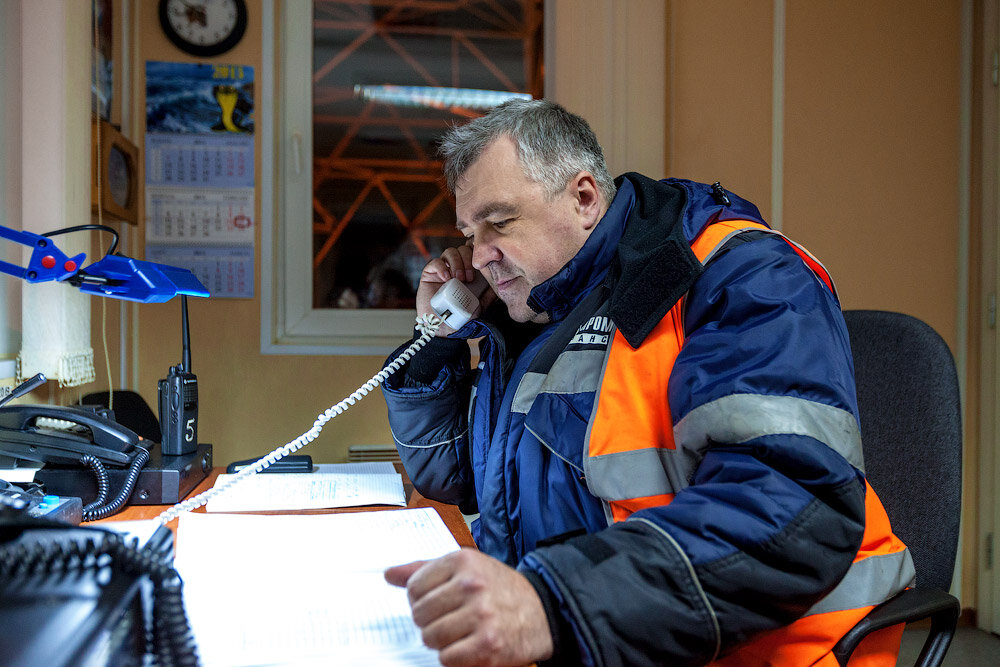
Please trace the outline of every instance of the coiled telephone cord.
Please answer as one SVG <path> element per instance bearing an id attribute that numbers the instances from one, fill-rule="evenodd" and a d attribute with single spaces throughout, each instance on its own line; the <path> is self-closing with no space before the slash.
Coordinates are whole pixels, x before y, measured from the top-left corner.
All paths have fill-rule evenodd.
<path id="1" fill-rule="evenodd" d="M 8 580 L 21 580 L 30 576 L 64 575 L 68 573 L 92 571 L 96 573 L 106 568 L 137 576 L 148 576 L 153 586 L 153 631 L 146 634 L 147 650 L 155 656 L 156 664 L 162 667 L 196 665 L 200 664 L 196 645 L 183 605 L 182 582 L 176 570 L 153 547 L 138 548 L 136 538 L 127 543 L 119 534 L 92 527 L 80 527 L 79 530 L 94 531 L 94 539 L 59 536 L 49 542 L 18 543 L 8 546 L 0 546 L 0 582 Z M 59 522 L 25 522 L 24 528 L 63 530 L 67 527 Z"/>
<path id="2" fill-rule="evenodd" d="M 280 459 L 300 449 L 317 438 L 327 422 L 345 411 L 383 383 L 387 378 L 405 365 L 435 334 L 443 320 L 435 314 L 426 314 L 416 318 L 416 327 L 421 335 L 389 364 L 349 396 L 320 414 L 310 429 L 298 437 L 259 459 L 253 464 L 242 469 L 224 482 L 196 496 L 177 504 L 160 514 L 156 519 L 162 526 L 177 517 L 182 513 L 191 511 L 206 504 L 210 499 L 250 476 L 258 473 Z"/>
<path id="3" fill-rule="evenodd" d="M 98 497 L 91 503 L 83 507 L 82 520 L 86 522 L 99 520 L 115 514 L 120 511 L 131 495 L 142 469 L 150 458 L 147 450 L 139 446 L 135 446 L 136 451 L 129 468 L 124 484 L 118 494 L 112 502 L 105 504 L 109 490 L 108 473 L 99 459 L 89 455 L 80 460 L 94 472 L 98 489 Z"/>

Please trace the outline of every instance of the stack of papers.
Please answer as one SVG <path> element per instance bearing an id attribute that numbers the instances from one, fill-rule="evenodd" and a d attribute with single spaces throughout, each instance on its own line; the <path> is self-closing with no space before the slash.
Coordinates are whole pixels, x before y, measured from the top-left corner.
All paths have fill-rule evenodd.
<path id="1" fill-rule="evenodd" d="M 318 509 L 371 505 L 385 505 L 406 506 L 406 501 L 401 477 L 390 462 L 351 464 L 327 464 L 316 466 L 316 471 L 311 473 L 260 473 L 242 480 L 219 495 L 210 499 L 206 506 L 206 512 L 227 512 Z M 215 485 L 220 485 L 235 475 L 220 474 Z"/>
<path id="2" fill-rule="evenodd" d="M 384 582 L 384 568 L 416 560 L 433 559 L 459 548 L 435 510 L 424 508 L 344 514 L 275 516 L 184 514 L 179 519 L 175 565 L 184 580 L 185 607 L 205 666 L 282 665 L 381 665 L 438 666 L 437 653 L 423 646 L 418 628 L 413 623 L 405 590 Z"/>

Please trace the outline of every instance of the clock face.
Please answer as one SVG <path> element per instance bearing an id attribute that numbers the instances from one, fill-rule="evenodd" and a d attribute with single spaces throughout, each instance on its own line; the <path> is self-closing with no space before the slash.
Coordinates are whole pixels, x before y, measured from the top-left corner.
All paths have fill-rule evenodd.
<path id="1" fill-rule="evenodd" d="M 245 0 L 160 0 L 159 15 L 161 26 L 167 36 L 176 46 L 193 55 L 202 56 L 214 56 L 229 50 L 239 42 L 246 30 L 247 16 Z"/>
<path id="2" fill-rule="evenodd" d="M 107 166 L 108 176 L 107 182 L 112 199 L 120 208 L 127 208 L 129 204 L 129 195 L 131 187 L 129 167 L 127 159 L 124 153 L 113 145 L 108 155 L 108 162 Z"/>

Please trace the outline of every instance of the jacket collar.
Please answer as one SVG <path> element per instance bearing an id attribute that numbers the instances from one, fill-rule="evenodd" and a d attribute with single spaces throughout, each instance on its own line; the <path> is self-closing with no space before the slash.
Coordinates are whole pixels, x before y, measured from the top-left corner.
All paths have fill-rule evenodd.
<path id="1" fill-rule="evenodd" d="M 638 347 L 665 315 L 688 290 L 702 272 L 703 267 L 692 251 L 684 222 L 689 216 L 690 191 L 681 184 L 670 181 L 655 181 L 636 173 L 628 173 L 618 178 L 618 182 L 633 184 L 637 201 L 630 214 L 607 279 L 611 292 L 609 313 L 618 329 L 632 347 Z"/>
<path id="2" fill-rule="evenodd" d="M 702 271 L 701 265 L 690 249 L 684 223 L 688 191 L 680 184 L 653 180 L 635 173 L 628 173 L 615 180 L 619 190 L 608 210 L 578 253 L 556 275 L 532 289 L 528 304 L 537 312 L 549 312 L 553 321 L 560 321 L 594 288 L 604 283 L 610 290 L 610 316 L 632 347 L 637 347 L 665 314 L 683 295 Z"/>
<path id="3" fill-rule="evenodd" d="M 533 288 L 529 296 L 528 304 L 536 312 L 548 312 L 553 322 L 561 321 L 593 288 L 604 282 L 616 252 L 616 248 L 625 230 L 626 221 L 635 203 L 635 188 L 627 181 L 619 185 L 617 194 L 606 212 L 577 254 L 558 272 L 551 278 Z"/>
<path id="4" fill-rule="evenodd" d="M 537 312 L 549 312 L 553 322 L 561 321 L 593 289 L 603 284 L 610 292 L 610 316 L 629 344 L 637 348 L 666 314 L 692 286 L 703 270 L 703 266 L 691 250 L 690 244 L 704 228 L 717 220 L 746 219 L 764 222 L 756 206 L 732 193 L 723 191 L 727 198 L 724 204 L 717 200 L 713 186 L 682 179 L 654 180 L 630 171 L 616 179 L 618 191 L 608 210 L 578 253 L 554 276 L 532 289 L 528 303 Z"/>

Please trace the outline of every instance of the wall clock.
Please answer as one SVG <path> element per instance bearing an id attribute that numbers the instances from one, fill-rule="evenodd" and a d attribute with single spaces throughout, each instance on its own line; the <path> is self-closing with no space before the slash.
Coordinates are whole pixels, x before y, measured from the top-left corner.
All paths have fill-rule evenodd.
<path id="1" fill-rule="evenodd" d="M 195 56 L 204 57 L 214 56 L 224 53 L 234 47 L 242 38 L 246 31 L 248 14 L 245 0 L 159 0 L 159 18 L 162 30 L 172 43 L 185 52 Z"/>

